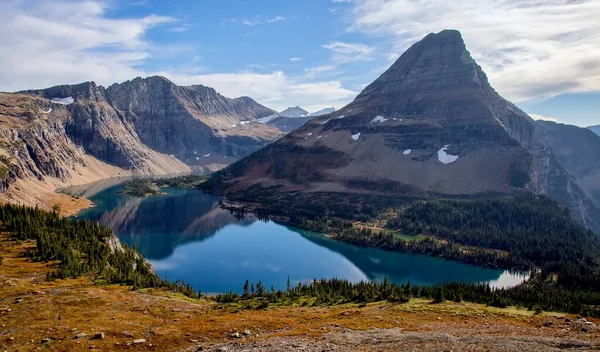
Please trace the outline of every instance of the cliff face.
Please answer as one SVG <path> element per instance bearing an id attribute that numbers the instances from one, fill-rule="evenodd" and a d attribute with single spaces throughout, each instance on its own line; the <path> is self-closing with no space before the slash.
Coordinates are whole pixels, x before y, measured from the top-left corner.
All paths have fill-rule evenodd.
<path id="1" fill-rule="evenodd" d="M 64 124 L 58 119 L 46 117 L 44 112 L 49 104 L 43 99 L 17 94 L 8 94 L 0 93 L 0 122 L 2 127 L 0 131 L 1 177 L 2 178 L 0 191 L 6 192 L 11 184 L 21 178 L 32 177 L 40 179 L 46 176 L 60 178 L 68 177 L 70 170 L 79 162 L 84 153 L 82 148 L 76 146 L 67 136 Z"/>
<path id="2" fill-rule="evenodd" d="M 576 189 L 580 191 L 580 213 L 583 221 L 589 228 L 600 229 L 600 137 L 587 129 L 548 121 L 536 121 L 540 133 L 545 139 L 555 158 L 555 162 L 559 164 L 569 175 L 569 187 L 564 187 L 566 191 Z"/>
<path id="3" fill-rule="evenodd" d="M 264 107 L 247 97 L 232 99 L 224 97 L 211 88 L 199 85 L 187 87 L 180 87 L 161 77 L 151 77 L 113 85 L 106 89 L 106 96 L 110 103 L 136 131 L 141 142 L 153 149 L 166 154 L 172 155 L 190 165 L 204 165 L 207 161 L 227 164 L 258 149 L 282 135 L 277 129 L 257 123 L 256 119 L 272 114 L 272 110 Z"/>
<path id="4" fill-rule="evenodd" d="M 215 176 L 226 194 L 242 194 L 248 186 L 278 187 L 278 192 L 295 191 L 313 192 L 318 191 L 425 196 L 506 193 L 523 190 L 547 194 L 567 205 L 581 224 L 592 226 L 589 198 L 576 175 L 563 166 L 545 134 L 528 115 L 503 98 L 491 87 L 485 74 L 469 54 L 459 32 L 447 30 L 436 34 L 430 34 L 407 50 L 388 70 L 360 93 L 352 103 L 333 113 L 312 119 L 304 126 Z"/>
<path id="5" fill-rule="evenodd" d="M 180 87 L 161 77 L 151 77 L 144 79 L 139 78 L 105 88 L 92 82 L 14 93 L 0 93 L 0 191 L 5 193 L 16 180 L 31 177 L 40 180 L 50 177 L 66 182 L 86 172 L 80 171 L 106 164 L 113 168 L 109 175 L 178 173 L 189 171 L 193 168 L 216 168 L 224 166 L 258 149 L 282 135 L 276 128 L 257 123 L 256 119 L 274 112 L 247 97 L 231 99 L 222 96 L 211 88 L 202 86 Z"/>

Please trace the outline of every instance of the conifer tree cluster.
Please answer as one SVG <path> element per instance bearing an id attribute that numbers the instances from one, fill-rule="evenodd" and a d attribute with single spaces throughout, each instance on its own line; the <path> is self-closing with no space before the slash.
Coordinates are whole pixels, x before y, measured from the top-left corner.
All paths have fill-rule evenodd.
<path id="1" fill-rule="evenodd" d="M 600 290 L 600 239 L 592 232 L 583 228 L 572 219 L 568 209 L 548 197 L 528 194 L 509 196 L 469 197 L 460 198 L 398 199 L 393 207 L 391 199 L 375 200 L 370 198 L 353 204 L 321 203 L 314 204 L 288 199 L 290 206 L 281 206 L 281 199 L 274 203 L 265 202 L 257 212 L 260 217 L 267 218 L 273 215 L 287 220 L 291 225 L 319 232 L 331 234 L 335 239 L 360 246 L 377 247 L 387 250 L 429 255 L 476 265 L 516 270 L 541 269 L 545 275 L 557 274 L 558 283 L 568 288 L 579 288 L 589 290 Z M 369 221 L 384 221 L 388 231 L 373 231 L 363 226 L 355 226 L 357 209 L 365 210 Z M 406 234 L 424 234 L 426 238 L 420 241 L 408 241 L 393 235 L 394 231 Z"/>
<path id="2" fill-rule="evenodd" d="M 48 273 L 47 278 L 51 280 L 56 279 L 74 278 L 84 275 L 91 275 L 97 279 L 101 279 L 109 283 L 127 285 L 135 288 L 164 287 L 187 295 L 191 297 L 199 297 L 192 287 L 179 282 L 172 283 L 159 279 L 150 266 L 136 250 L 120 244 L 116 239 L 110 229 L 98 223 L 62 217 L 56 212 L 50 212 L 35 208 L 8 204 L 0 206 L 0 228 L 11 233 L 18 241 L 35 240 L 36 244 L 36 251 L 27 251 L 26 256 L 32 260 L 57 263 L 57 269 Z M 109 243 L 113 243 L 112 249 Z"/>
<path id="3" fill-rule="evenodd" d="M 600 317 L 600 292 L 579 290 L 570 290 L 542 277 L 542 275 L 534 272 L 532 277 L 525 284 L 507 289 L 493 289 L 487 284 L 450 283 L 436 286 L 423 286 L 413 285 L 409 282 L 402 284 L 391 283 L 386 279 L 380 282 L 363 282 L 353 283 L 342 279 L 317 280 L 307 283 L 299 283 L 295 286 L 288 285 L 286 291 L 264 290 L 260 282 L 255 285 L 246 281 L 242 295 L 231 292 L 217 296 L 216 301 L 222 303 L 246 303 L 249 308 L 264 308 L 271 304 L 287 304 L 300 303 L 316 306 L 352 303 L 364 304 L 383 301 L 404 303 L 413 298 L 431 299 L 433 303 L 440 303 L 447 300 L 457 302 L 465 301 L 503 308 L 510 306 L 524 307 L 536 311 L 543 310 L 564 312 L 596 317 Z M 251 305 L 258 301 L 259 305 Z"/>

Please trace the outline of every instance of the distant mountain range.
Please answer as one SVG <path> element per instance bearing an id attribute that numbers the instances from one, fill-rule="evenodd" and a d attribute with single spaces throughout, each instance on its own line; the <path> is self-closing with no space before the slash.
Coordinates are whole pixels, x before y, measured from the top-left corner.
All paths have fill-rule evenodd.
<path id="1" fill-rule="evenodd" d="M 313 113 L 310 113 L 310 116 L 320 116 L 325 115 L 331 113 L 335 111 L 335 108 L 333 107 L 329 108 L 326 108 Z"/>
<path id="2" fill-rule="evenodd" d="M 305 196 L 311 205 L 319 197 L 324 197 L 322 205 L 328 207 L 341 200 L 341 206 L 347 206 L 347 196 L 365 195 L 370 197 L 387 196 L 411 197 L 470 196 L 527 192 L 548 195 L 566 205 L 579 223 L 600 233 L 600 137 L 583 128 L 535 121 L 509 101 L 505 100 L 491 87 L 485 74 L 469 53 L 458 31 L 446 30 L 436 34 L 430 34 L 407 50 L 389 69 L 360 93 L 352 103 L 335 112 L 310 119 L 301 127 L 275 142 L 217 173 L 205 184 L 232 198 L 247 199 L 258 193 L 276 203 L 278 199 L 298 199 Z M 268 123 L 275 124 L 276 118 Z"/>
<path id="3" fill-rule="evenodd" d="M 598 126 L 591 126 L 587 128 L 591 130 L 594 132 L 598 135 L 600 135 L 600 125 L 596 125 Z"/>
<path id="4" fill-rule="evenodd" d="M 290 107 L 278 113 L 267 116 L 258 120 L 259 122 L 273 126 L 284 132 L 290 132 L 302 126 L 315 117 L 325 115 L 334 112 L 336 108 L 327 108 L 311 113 L 297 106 L 295 107 Z"/>

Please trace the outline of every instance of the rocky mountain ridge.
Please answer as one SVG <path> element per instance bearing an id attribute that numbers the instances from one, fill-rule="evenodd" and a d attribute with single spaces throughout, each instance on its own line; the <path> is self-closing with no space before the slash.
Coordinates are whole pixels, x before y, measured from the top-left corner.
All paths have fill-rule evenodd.
<path id="1" fill-rule="evenodd" d="M 600 125 L 596 125 L 598 126 L 592 126 L 586 127 L 598 135 L 600 135 Z"/>
<path id="2" fill-rule="evenodd" d="M 136 79 L 104 88 L 92 82 L 11 93 L 0 93 L 0 172 L 0 191 L 5 192 L 19 179 L 32 179 L 42 182 L 53 180 L 56 184 L 79 182 L 86 183 L 102 177 L 135 174 L 162 174 L 188 172 L 193 169 L 202 170 L 215 170 L 245 156 L 280 137 L 283 133 L 275 128 L 257 122 L 257 119 L 275 112 L 246 97 L 232 99 L 222 96 L 211 88 L 199 85 L 180 87 L 163 77 L 156 76 Z"/>
<path id="3" fill-rule="evenodd" d="M 596 206 L 579 178 L 562 165 L 558 154 L 554 152 L 547 133 L 525 113 L 499 95 L 489 84 L 486 75 L 467 50 L 459 31 L 446 30 L 436 34 L 432 33 L 411 47 L 384 73 L 360 93 L 352 103 L 333 113 L 315 118 L 278 141 L 253 154 L 214 176 L 221 192 L 230 196 L 243 195 L 246 189 L 271 190 L 274 194 L 319 192 L 377 194 L 424 197 L 445 195 L 456 196 L 491 194 L 510 194 L 519 190 L 547 194 L 566 205 L 581 224 L 599 230 Z"/>

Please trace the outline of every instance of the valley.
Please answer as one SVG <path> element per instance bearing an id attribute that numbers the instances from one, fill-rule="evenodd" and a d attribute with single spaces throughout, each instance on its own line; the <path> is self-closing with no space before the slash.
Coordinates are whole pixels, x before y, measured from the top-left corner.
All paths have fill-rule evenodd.
<path id="1" fill-rule="evenodd" d="M 327 108 L 311 113 L 297 105 L 278 112 L 246 96 L 231 99 L 204 85 L 179 86 L 163 76 L 140 77 L 105 87 L 92 82 L 0 94 L 0 349 L 214 351 L 343 350 L 591 350 L 599 347 L 600 289 L 600 137 L 593 130 L 547 121 L 536 121 L 494 90 L 457 30 L 442 30 L 414 43 L 382 74 L 341 109 Z"/>

